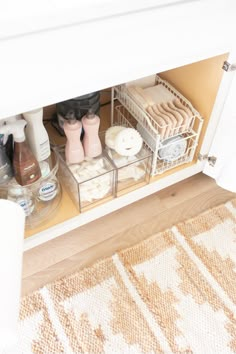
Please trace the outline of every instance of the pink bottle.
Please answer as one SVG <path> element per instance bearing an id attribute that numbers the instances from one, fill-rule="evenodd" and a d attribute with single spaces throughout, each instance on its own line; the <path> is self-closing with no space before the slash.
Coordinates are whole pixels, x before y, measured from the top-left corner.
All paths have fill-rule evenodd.
<path id="1" fill-rule="evenodd" d="M 96 115 L 90 110 L 89 110 L 87 114 L 82 118 L 82 123 L 84 130 L 85 134 L 83 139 L 83 143 L 84 151 L 86 157 L 95 157 L 99 156 L 102 152 L 102 147 L 100 139 L 98 134 L 100 123 L 100 118 Z"/>
<path id="2" fill-rule="evenodd" d="M 79 163 L 83 161 L 84 159 L 84 152 L 82 144 L 80 138 L 82 129 L 82 125 L 81 122 L 75 119 L 70 119 L 72 120 L 65 121 L 63 126 L 65 134 L 67 138 L 67 140 L 65 148 L 65 152 L 66 162 L 69 164 Z"/>

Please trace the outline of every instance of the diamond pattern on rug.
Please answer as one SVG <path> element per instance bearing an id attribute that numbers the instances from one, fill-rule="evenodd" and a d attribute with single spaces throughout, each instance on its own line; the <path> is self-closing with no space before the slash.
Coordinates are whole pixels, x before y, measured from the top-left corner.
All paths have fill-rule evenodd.
<path id="1" fill-rule="evenodd" d="M 162 352 L 158 341 L 150 330 L 145 318 L 129 294 L 124 284 L 111 259 L 107 259 L 96 264 L 94 266 L 46 287 L 53 302 L 55 312 L 61 323 L 70 345 L 71 352 L 76 353 L 139 353 L 143 352 L 148 353 Z M 58 334 L 58 337 L 63 344 L 63 340 Z"/>
<path id="2" fill-rule="evenodd" d="M 120 252 L 119 255 L 140 295 L 145 301 L 162 329 L 174 353 L 212 353 L 233 352 L 236 338 L 236 330 L 233 315 L 225 306 L 198 269 L 195 264 L 176 240 L 172 231 L 168 230 L 153 237 L 130 249 Z M 133 263 L 129 261 L 132 259 Z"/>
<path id="3" fill-rule="evenodd" d="M 234 303 L 236 306 L 236 290 L 235 286 L 236 282 L 236 207 L 233 206 L 233 203 L 227 203 L 224 207 L 224 205 L 215 208 L 210 212 L 200 215 L 193 220 L 189 220 L 181 224 L 177 227 L 180 233 L 184 236 L 185 240 L 195 253 L 202 261 L 209 271 Z"/>
<path id="4" fill-rule="evenodd" d="M 36 292 L 31 295 L 26 297 L 22 301 L 21 306 L 19 328 L 19 336 L 18 341 L 17 348 L 19 348 L 19 353 L 63 353 L 64 349 L 62 344 L 57 335 L 54 328 L 49 316 L 48 309 L 40 293 Z"/>
<path id="5" fill-rule="evenodd" d="M 19 328 L 19 339 L 18 343 L 19 353 L 82 353 L 126 353 L 167 353 L 188 353 L 201 354 L 236 353 L 236 313 L 235 309 L 236 259 L 236 199 L 225 205 L 221 205 L 175 227 L 155 235 L 131 248 L 119 252 L 112 257 L 99 261 L 92 266 L 48 285 L 22 300 Z"/>

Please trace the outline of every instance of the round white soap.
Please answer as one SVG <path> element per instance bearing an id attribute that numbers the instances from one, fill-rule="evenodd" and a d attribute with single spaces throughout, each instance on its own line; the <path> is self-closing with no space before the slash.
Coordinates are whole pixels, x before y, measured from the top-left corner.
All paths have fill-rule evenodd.
<path id="1" fill-rule="evenodd" d="M 115 139 L 118 133 L 123 130 L 126 129 L 124 126 L 112 126 L 106 130 L 105 137 L 105 143 L 109 148 L 114 149 L 115 147 Z"/>
<path id="2" fill-rule="evenodd" d="M 117 153 L 123 156 L 133 156 L 137 154 L 141 149 L 142 148 L 143 140 L 141 136 L 138 131 L 133 128 L 126 128 L 118 133 L 116 136 L 115 140 L 115 144 L 114 148 Z"/>

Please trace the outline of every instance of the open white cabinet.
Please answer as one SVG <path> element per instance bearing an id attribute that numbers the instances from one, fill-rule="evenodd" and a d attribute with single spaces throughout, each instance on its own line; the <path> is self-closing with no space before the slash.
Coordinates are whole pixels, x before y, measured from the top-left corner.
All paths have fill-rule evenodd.
<path id="1" fill-rule="evenodd" d="M 236 91 L 236 76 L 232 71 L 229 80 L 230 80 L 227 93 L 224 102 L 221 106 L 220 120 L 215 133 L 214 134 L 210 150 L 208 156 L 215 158 L 215 163 L 208 163 L 204 168 L 203 172 L 212 177 L 216 180 L 218 184 L 224 188 L 231 190 L 232 192 L 236 192 L 236 180 L 235 176 L 236 170 L 236 147 L 235 140 L 236 118 L 235 93 Z M 229 72 L 234 69 L 234 67 L 228 67 Z M 222 87 L 223 93 L 226 89 Z M 217 104 L 216 106 L 215 110 L 218 110 Z"/>
<path id="2" fill-rule="evenodd" d="M 151 194 L 202 171 L 217 179 L 222 172 L 222 167 L 229 155 L 235 155 L 236 148 L 234 134 L 236 110 L 234 101 L 236 85 L 234 70 L 222 70 L 225 60 L 232 64 L 236 61 L 236 47 L 234 39 L 236 6 L 233 1 L 192 0 L 186 1 L 174 1 L 149 0 L 144 6 L 142 1 L 117 1 L 91 0 L 86 2 L 64 1 L 41 2 L 39 12 L 29 6 L 29 12 L 24 14 L 8 12 L 9 22 L 2 22 L 2 35 L 0 39 L 1 64 L 0 69 L 1 84 L 0 119 L 39 107 L 43 107 L 93 91 L 100 90 L 133 80 L 157 73 L 164 79 L 168 81 L 190 100 L 203 117 L 204 124 L 193 161 L 155 178 L 148 184 L 78 215 L 67 195 L 63 197 L 58 213 L 43 225 L 30 232 L 25 240 L 25 249 L 29 249 Z M 215 160 L 214 167 L 208 164 Z"/>

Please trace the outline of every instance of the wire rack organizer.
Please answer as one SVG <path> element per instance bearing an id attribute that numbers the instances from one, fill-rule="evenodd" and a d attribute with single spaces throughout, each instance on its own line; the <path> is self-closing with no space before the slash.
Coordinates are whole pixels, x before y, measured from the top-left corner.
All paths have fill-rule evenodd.
<path id="1" fill-rule="evenodd" d="M 114 100 L 118 99 L 119 101 L 126 109 L 123 113 L 128 121 L 132 119 L 132 124 L 139 131 L 148 147 L 153 151 L 153 157 L 151 171 L 151 175 L 155 176 L 175 167 L 192 161 L 198 142 L 203 123 L 203 119 L 197 111 L 187 99 L 170 84 L 156 75 L 154 85 L 148 88 L 154 87 L 156 91 L 155 100 L 151 100 L 146 94 L 147 90 L 143 89 L 141 84 L 134 87 L 132 83 L 117 86 L 112 89 L 112 111 L 111 118 L 113 121 L 114 113 Z M 180 110 L 187 118 L 179 121 L 176 120 L 172 113 L 163 112 L 160 114 L 156 114 L 155 107 L 161 110 L 164 103 L 166 108 L 174 102 L 178 103 Z M 178 108 L 175 110 L 178 112 Z"/>

